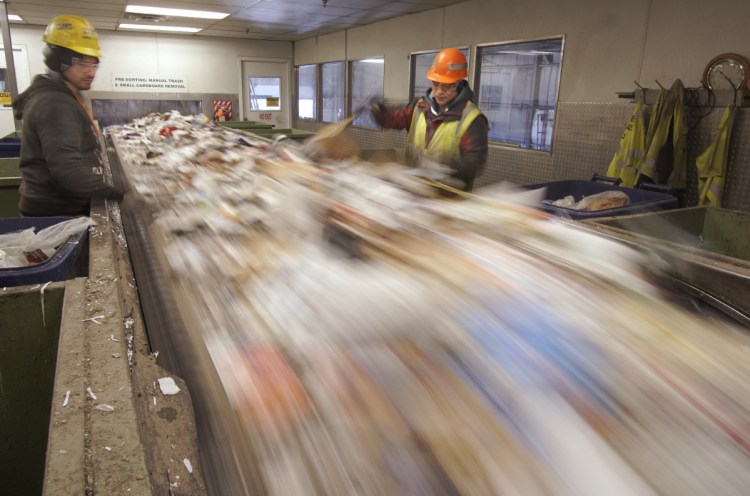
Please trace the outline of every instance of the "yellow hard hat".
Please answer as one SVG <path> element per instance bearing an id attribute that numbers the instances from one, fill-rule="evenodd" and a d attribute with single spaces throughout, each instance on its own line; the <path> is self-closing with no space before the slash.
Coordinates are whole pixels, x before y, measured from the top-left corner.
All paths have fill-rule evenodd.
<path id="1" fill-rule="evenodd" d="M 447 48 L 440 51 L 435 57 L 432 65 L 426 74 L 426 78 L 432 81 L 443 83 L 453 83 L 467 77 L 467 61 L 465 56 L 461 51 L 454 48 Z"/>
<path id="2" fill-rule="evenodd" d="M 84 17 L 66 14 L 55 16 L 55 18 L 48 25 L 42 39 L 45 43 L 63 47 L 81 54 L 99 58 L 103 56 L 100 50 L 97 33 L 91 24 Z"/>

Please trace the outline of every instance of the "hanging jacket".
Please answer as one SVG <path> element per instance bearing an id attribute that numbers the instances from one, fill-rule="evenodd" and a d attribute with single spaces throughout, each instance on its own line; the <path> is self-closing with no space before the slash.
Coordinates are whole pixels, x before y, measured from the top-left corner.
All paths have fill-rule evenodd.
<path id="1" fill-rule="evenodd" d="M 620 141 L 620 147 L 613 157 L 607 170 L 607 176 L 621 179 L 621 185 L 624 187 L 634 187 L 636 182 L 638 171 L 645 153 L 645 134 L 642 102 L 638 101 L 633 112 Z"/>
<path id="2" fill-rule="evenodd" d="M 113 187 L 105 182 L 103 174 L 103 159 L 97 131 L 87 113 L 68 87 L 59 73 L 52 73 L 35 76 L 29 88 L 19 95 L 13 105 L 15 118 L 23 121 L 21 153 L 19 167 L 22 178 L 19 207 L 22 216 L 89 215 L 91 197 L 121 196 Z"/>
<path id="3" fill-rule="evenodd" d="M 685 189 L 687 185 L 687 149 L 688 133 L 689 129 L 687 125 L 685 114 L 684 95 L 685 89 L 681 81 L 678 80 L 677 94 L 673 117 L 672 132 L 672 168 L 666 181 L 667 184 L 677 189 Z"/>
<path id="4" fill-rule="evenodd" d="M 709 146 L 696 160 L 696 167 L 698 174 L 699 205 L 711 205 L 717 207 L 721 207 L 724 185 L 724 180 L 731 136 L 734 119 L 734 108 L 730 105 L 724 111 L 719 127 L 719 131 L 716 137 Z"/>
<path id="5" fill-rule="evenodd" d="M 673 84 L 662 102 L 656 100 L 662 106 L 657 105 L 652 116 L 651 122 L 656 126 L 653 130 L 649 129 L 650 140 L 646 143 L 647 151 L 640 170 L 640 174 L 647 176 L 652 182 L 665 183 L 682 190 L 686 187 L 687 129 L 684 112 L 684 86 L 678 78 Z"/>
<path id="6" fill-rule="evenodd" d="M 651 143 L 659 123 L 659 118 L 667 98 L 667 90 L 663 88 L 660 88 L 655 102 L 650 111 L 648 125 L 646 129 L 646 144 Z"/>
<path id="7" fill-rule="evenodd" d="M 379 125 L 389 129 L 409 129 L 407 140 L 407 157 L 411 165 L 416 165 L 420 157 L 424 156 L 448 166 L 452 169 L 452 176 L 464 182 L 466 192 L 472 190 L 475 179 L 483 172 L 487 160 L 488 140 L 488 120 L 473 103 L 473 92 L 464 79 L 459 84 L 457 97 L 441 112 L 431 96 L 431 89 L 422 97 L 406 107 L 388 108 L 382 105 L 373 114 Z"/>

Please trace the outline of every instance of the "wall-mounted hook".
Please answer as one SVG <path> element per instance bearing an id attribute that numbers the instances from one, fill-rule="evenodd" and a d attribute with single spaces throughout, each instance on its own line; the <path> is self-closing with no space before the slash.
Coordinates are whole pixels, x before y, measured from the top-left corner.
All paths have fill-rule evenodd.
<path id="1" fill-rule="evenodd" d="M 633 82 L 639 89 L 644 90 L 646 89 L 637 82 L 638 81 L 633 81 Z"/>
<path id="2" fill-rule="evenodd" d="M 661 83 L 657 80 L 655 80 L 656 84 L 663 90 L 667 89 L 663 87 Z"/>

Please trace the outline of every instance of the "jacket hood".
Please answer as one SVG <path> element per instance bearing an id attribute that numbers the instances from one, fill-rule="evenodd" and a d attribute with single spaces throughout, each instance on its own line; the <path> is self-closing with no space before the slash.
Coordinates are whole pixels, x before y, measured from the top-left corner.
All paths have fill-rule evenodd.
<path id="1" fill-rule="evenodd" d="M 446 106 L 445 111 L 449 111 L 458 106 L 464 102 L 473 100 L 474 94 L 472 90 L 465 79 L 458 82 L 457 91 L 457 96 Z M 433 89 L 428 88 L 425 93 L 424 99 L 429 105 L 435 115 L 440 114 L 439 106 L 434 100 L 431 95 Z"/>
<path id="2" fill-rule="evenodd" d="M 12 105 L 14 112 L 14 117 L 19 120 L 22 120 L 24 110 L 33 96 L 39 93 L 48 91 L 59 92 L 70 94 L 70 90 L 68 89 L 62 76 L 58 73 L 51 72 L 47 74 L 40 74 L 35 76 L 30 86 L 16 98 Z"/>

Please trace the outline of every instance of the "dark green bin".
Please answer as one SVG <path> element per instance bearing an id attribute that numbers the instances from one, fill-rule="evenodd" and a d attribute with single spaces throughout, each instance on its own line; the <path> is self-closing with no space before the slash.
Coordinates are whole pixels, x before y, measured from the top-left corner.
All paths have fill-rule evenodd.
<path id="1" fill-rule="evenodd" d="M 221 126 L 232 129 L 250 130 L 261 129 L 271 129 L 275 125 L 268 123 L 256 121 L 220 121 L 217 123 Z"/>
<path id="2" fill-rule="evenodd" d="M 20 173 L 18 168 L 19 162 L 19 158 L 0 158 L 0 218 L 12 218 L 19 217 L 18 205 L 19 201 L 19 188 L 21 181 Z"/>
<path id="3" fill-rule="evenodd" d="M 283 135 L 287 138 L 294 140 L 301 141 L 314 136 L 314 132 L 299 129 L 289 128 L 273 128 L 269 129 L 246 129 L 246 131 L 268 138 L 272 138 L 278 135 Z"/>
<path id="4" fill-rule="evenodd" d="M 42 297 L 38 288 L 32 290 L 30 286 L 28 291 L 0 291 L 0 406 L 0 478 L 3 495 L 38 495 L 42 493 L 52 396 L 62 315 L 64 287 L 48 288 L 43 294 L 44 318 L 42 314 Z"/>

